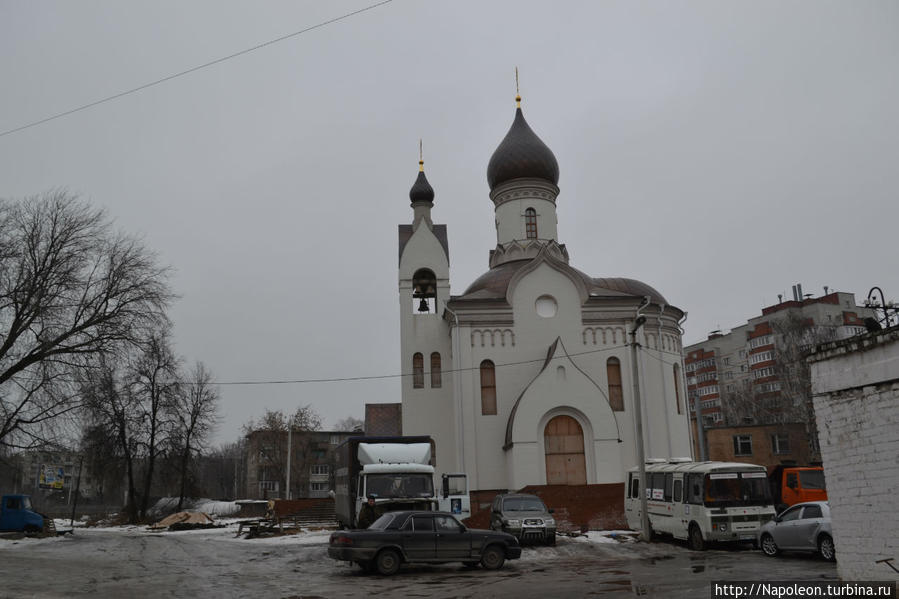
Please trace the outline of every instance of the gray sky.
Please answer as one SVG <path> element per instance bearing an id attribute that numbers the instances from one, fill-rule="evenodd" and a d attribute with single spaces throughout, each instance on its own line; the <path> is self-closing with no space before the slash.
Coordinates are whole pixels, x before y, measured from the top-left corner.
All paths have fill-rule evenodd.
<path id="1" fill-rule="evenodd" d="M 899 292 L 895 255 L 899 166 L 899 6 L 894 1 L 695 2 L 435 2 L 396 0 L 384 6 L 126 97 L 0 139 L 0 197 L 20 197 L 63 186 L 107 208 L 122 229 L 139 234 L 177 271 L 172 284 L 181 297 L 172 309 L 179 353 L 206 362 L 220 381 L 325 378 L 399 373 L 396 224 L 412 222 L 407 193 L 417 174 L 418 140 L 423 137 L 427 176 L 436 192 L 433 218 L 449 227 L 452 293 L 459 294 L 484 270 L 496 239 L 485 174 L 487 161 L 514 118 L 514 66 L 520 67 L 524 115 L 560 161 L 559 235 L 576 267 L 594 276 L 627 276 L 648 282 L 689 315 L 684 342 L 700 341 L 711 329 L 738 326 L 800 281 L 807 293 L 821 294 L 823 285 L 863 297 L 878 284 L 892 300 Z M 12 128 L 123 91 L 367 6 L 374 0 L 299 2 L 0 1 L 0 131 Z M 269 407 L 288 410 L 309 402 L 329 425 L 346 416 L 362 417 L 364 402 L 400 401 L 398 379 L 378 381 L 224 388 L 219 442 L 236 438 L 241 424 Z"/>

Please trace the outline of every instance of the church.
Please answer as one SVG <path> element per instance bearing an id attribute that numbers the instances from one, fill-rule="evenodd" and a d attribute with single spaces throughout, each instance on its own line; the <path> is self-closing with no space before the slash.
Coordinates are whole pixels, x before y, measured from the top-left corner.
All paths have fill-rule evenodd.
<path id="1" fill-rule="evenodd" d="M 407 435 L 430 435 L 435 439 L 437 473 L 468 473 L 471 492 L 514 490 L 536 485 L 613 485 L 620 490 L 628 469 L 636 465 L 634 387 L 640 388 L 645 457 L 691 456 L 691 445 L 683 373 L 680 323 L 686 315 L 652 287 L 635 279 L 593 277 L 569 265 L 569 251 L 559 238 L 556 208 L 560 193 L 558 162 L 549 147 L 537 136 L 524 118 L 519 95 L 512 125 L 487 164 L 487 181 L 495 211 L 496 245 L 489 253 L 488 269 L 455 296 L 451 293 L 447 226 L 432 222 L 436 196 L 420 162 L 418 175 L 410 191 L 411 223 L 399 225 L 399 298 L 401 318 L 402 399 L 402 432 Z"/>

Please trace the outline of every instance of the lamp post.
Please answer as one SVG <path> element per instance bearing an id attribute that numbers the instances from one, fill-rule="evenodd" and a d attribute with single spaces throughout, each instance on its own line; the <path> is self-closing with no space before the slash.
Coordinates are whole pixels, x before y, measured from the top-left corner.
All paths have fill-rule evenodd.
<path id="1" fill-rule="evenodd" d="M 634 415 L 636 423 L 635 431 L 639 478 L 642 489 L 638 487 L 640 495 L 641 517 L 641 527 L 640 536 L 642 541 L 649 541 L 650 537 L 649 530 L 650 526 L 647 509 L 647 499 L 646 494 L 648 488 L 646 478 L 644 444 L 643 439 L 642 410 L 639 381 L 638 358 L 638 344 L 636 338 L 637 330 L 647 321 L 645 316 L 639 315 L 635 320 L 630 332 L 631 340 L 631 357 L 633 376 L 634 400 Z"/>

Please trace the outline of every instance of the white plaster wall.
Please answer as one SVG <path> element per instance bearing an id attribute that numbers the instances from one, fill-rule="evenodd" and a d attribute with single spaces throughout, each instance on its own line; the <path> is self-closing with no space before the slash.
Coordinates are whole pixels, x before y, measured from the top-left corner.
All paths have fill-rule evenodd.
<path id="1" fill-rule="evenodd" d="M 448 324 L 439 316 L 449 297 L 449 267 L 443 248 L 429 227 L 423 223 L 415 231 L 405 246 L 399 268 L 399 295 L 401 342 L 401 367 L 404 374 L 401 384 L 403 433 L 407 435 L 431 435 L 435 441 L 437 480 L 442 473 L 459 471 L 456 459 L 456 440 L 453 404 L 453 360 Z M 412 297 L 412 277 L 419 268 L 430 268 L 437 277 L 437 313 L 420 314 L 414 311 Z M 423 353 L 425 372 L 424 388 L 414 390 L 412 378 L 412 355 L 417 352 Z M 430 355 L 435 351 L 441 354 L 442 379 L 440 388 L 431 388 L 430 371 Z"/>
<path id="2" fill-rule="evenodd" d="M 525 212 L 528 208 L 534 208 L 537 214 L 537 227 L 538 239 L 558 241 L 557 228 L 556 207 L 553 202 L 540 198 L 528 197 L 522 199 L 507 201 L 496 208 L 495 215 L 497 223 L 497 240 L 499 244 L 526 239 Z"/>

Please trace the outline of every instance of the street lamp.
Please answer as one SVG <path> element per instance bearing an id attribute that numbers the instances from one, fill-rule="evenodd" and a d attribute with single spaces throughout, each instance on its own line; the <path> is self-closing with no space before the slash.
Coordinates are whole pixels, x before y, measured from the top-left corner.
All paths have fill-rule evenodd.
<path id="1" fill-rule="evenodd" d="M 636 422 L 636 443 L 639 479 L 641 488 L 638 487 L 640 495 L 641 515 L 641 529 L 640 536 L 643 541 L 650 541 L 650 527 L 647 509 L 647 487 L 643 436 L 641 399 L 640 394 L 638 360 L 638 349 L 639 345 L 636 339 L 637 330 L 646 322 L 646 317 L 639 314 L 640 309 L 630 332 L 631 340 L 631 357 L 633 376 L 634 400 L 634 415 Z"/>

